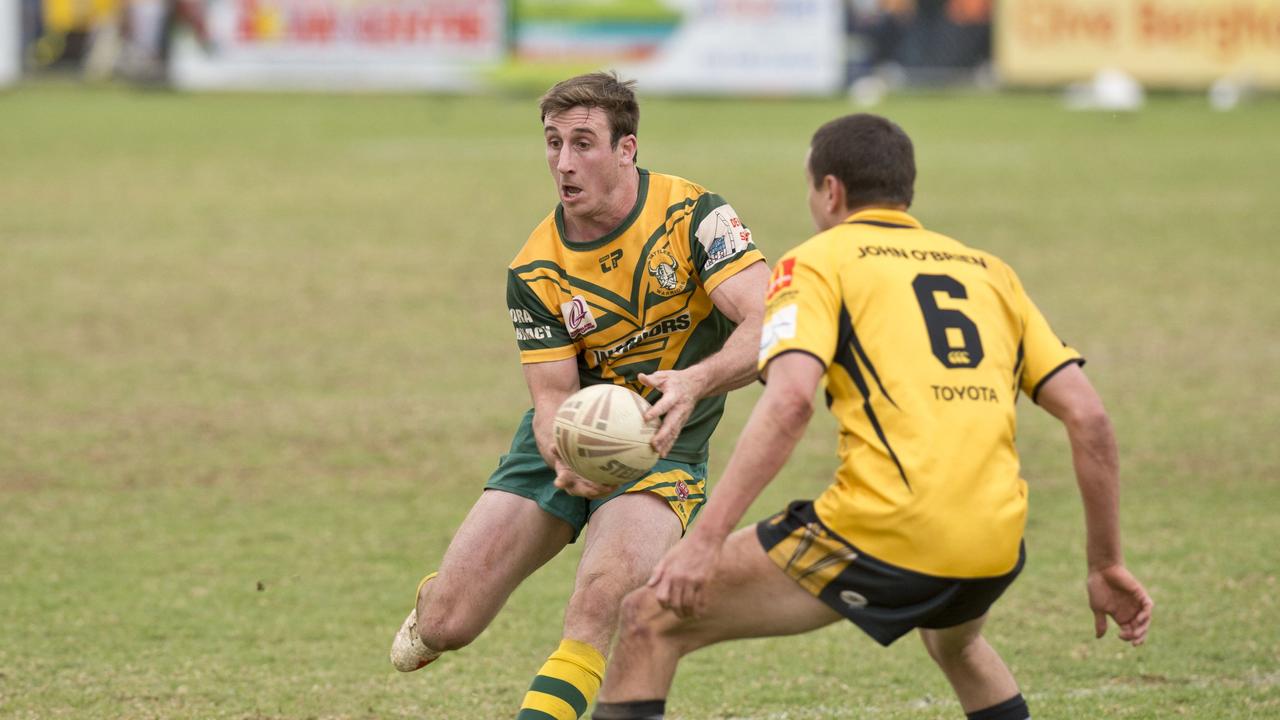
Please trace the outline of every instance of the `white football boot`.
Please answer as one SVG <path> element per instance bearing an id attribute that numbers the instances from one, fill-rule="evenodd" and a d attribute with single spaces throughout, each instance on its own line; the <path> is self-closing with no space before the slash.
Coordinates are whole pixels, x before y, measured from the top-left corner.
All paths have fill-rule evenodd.
<path id="1" fill-rule="evenodd" d="M 394 637 L 390 652 L 390 660 L 395 669 L 401 672 L 412 672 L 418 670 L 434 661 L 443 654 L 427 647 L 422 641 L 417 631 L 417 617 L 416 600 L 427 581 L 435 577 L 437 573 L 433 572 L 422 579 L 418 586 L 418 592 L 415 596 L 415 606 L 410 612 Z"/>

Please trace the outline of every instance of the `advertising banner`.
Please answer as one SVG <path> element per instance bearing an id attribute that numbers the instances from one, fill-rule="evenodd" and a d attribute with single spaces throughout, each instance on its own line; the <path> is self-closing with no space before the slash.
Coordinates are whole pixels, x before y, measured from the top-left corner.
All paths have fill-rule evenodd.
<path id="1" fill-rule="evenodd" d="M 172 62 L 171 78 L 176 86 L 191 89 L 440 90 L 466 90 L 480 87 L 484 70 L 502 61 L 505 51 L 506 20 L 503 0 L 209 0 L 206 19 L 213 42 L 206 48 L 191 42 L 179 44 Z"/>
<path id="2" fill-rule="evenodd" d="M 0 87 L 11 84 L 18 78 L 21 60 L 20 14 L 20 5 L 16 2 L 0 2 Z"/>
<path id="3" fill-rule="evenodd" d="M 1147 86 L 1202 89 L 1221 77 L 1273 88 L 1280 87 L 1280 0 L 1007 0 L 996 4 L 996 61 L 1001 80 L 1012 84 L 1045 85 L 1084 80 L 1104 69 L 1123 70 Z"/>
<path id="4" fill-rule="evenodd" d="M 551 79 L 590 67 L 616 69 L 623 77 L 638 79 L 642 91 L 685 94 L 820 95 L 840 91 L 844 82 L 845 21 L 840 0 L 516 0 L 514 39 L 517 70 L 527 77 L 541 66 Z"/>

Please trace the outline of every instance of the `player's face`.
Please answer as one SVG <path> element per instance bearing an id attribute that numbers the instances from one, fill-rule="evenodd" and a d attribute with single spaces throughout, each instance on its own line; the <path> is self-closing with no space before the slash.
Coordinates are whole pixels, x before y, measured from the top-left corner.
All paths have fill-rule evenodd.
<path id="1" fill-rule="evenodd" d="M 607 214 L 622 201 L 629 208 L 634 198 L 619 199 L 617 191 L 627 173 L 634 173 L 635 137 L 630 135 L 620 139 L 616 147 L 610 144 L 610 128 L 606 112 L 598 108 L 574 107 L 544 119 L 544 136 L 547 159 L 565 214 L 587 217 Z"/>

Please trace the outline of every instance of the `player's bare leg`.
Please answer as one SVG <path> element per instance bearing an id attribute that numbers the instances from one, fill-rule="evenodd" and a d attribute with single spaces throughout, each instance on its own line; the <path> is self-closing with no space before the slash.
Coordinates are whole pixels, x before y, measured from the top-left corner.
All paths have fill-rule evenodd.
<path id="1" fill-rule="evenodd" d="M 839 620 L 841 616 L 791 580 L 768 557 L 756 537 L 754 526 L 735 531 L 725 542 L 715 574 L 707 589 L 707 606 L 715 610 L 703 616 L 683 620 L 661 607 L 652 588 L 643 587 L 627 596 L 623 604 L 620 633 L 594 718 L 602 720 L 648 717 L 633 710 L 655 704 L 660 705 L 669 691 L 679 658 L 697 649 L 729 639 L 797 634 L 813 630 Z"/>
<path id="2" fill-rule="evenodd" d="M 593 514 L 587 527 L 584 551 L 578 567 L 574 591 L 566 610 L 562 643 L 539 671 L 523 701 L 519 718 L 530 717 L 578 718 L 593 699 L 599 687 L 609 647 L 616 629 L 622 599 L 631 591 L 643 584 L 666 551 L 680 539 L 681 524 L 666 500 L 652 493 L 638 492 L 620 496 L 603 505 Z"/>
<path id="3" fill-rule="evenodd" d="M 568 524 L 541 510 L 534 501 L 511 493 L 491 490 L 482 493 L 450 543 L 435 577 L 420 587 L 415 612 L 405 622 L 401 635 L 411 632 L 417 635 L 416 659 L 404 645 L 404 638 L 398 636 L 392 652 L 393 663 L 401 670 L 415 670 L 442 652 L 461 648 L 473 641 L 492 621 L 513 591 L 526 577 L 553 557 L 569 542 L 572 532 Z"/>
<path id="4" fill-rule="evenodd" d="M 640 492 L 620 496 L 601 506 L 593 515 L 587 529 L 585 547 L 578 567 L 574 592 L 567 607 L 564 625 L 564 636 L 591 644 L 606 656 L 615 633 L 622 600 L 629 593 L 646 582 L 657 563 L 681 537 L 681 524 L 666 500 L 653 493 Z"/>
<path id="5" fill-rule="evenodd" d="M 920 635 L 930 655 L 947 677 L 966 713 L 974 713 L 1008 703 L 1018 705 L 1025 710 L 1017 684 L 1007 666 L 994 649 L 980 634 L 987 615 L 953 627 L 939 630 L 921 629 Z"/>

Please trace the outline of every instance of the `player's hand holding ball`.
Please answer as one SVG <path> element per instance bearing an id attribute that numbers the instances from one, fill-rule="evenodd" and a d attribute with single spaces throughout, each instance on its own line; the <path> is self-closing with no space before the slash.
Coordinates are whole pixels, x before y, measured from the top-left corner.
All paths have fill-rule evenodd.
<path id="1" fill-rule="evenodd" d="M 607 496 L 616 490 L 615 486 L 598 484 L 582 477 L 563 461 L 558 450 L 553 448 L 553 453 L 556 459 L 555 468 L 556 473 L 555 486 L 573 495 L 590 499 L 599 499 Z"/>
<path id="2" fill-rule="evenodd" d="M 645 420 L 645 412 L 650 409 L 649 403 L 632 391 L 619 385 L 601 384 L 586 387 L 569 396 L 558 409 L 554 422 L 555 453 L 557 457 L 557 487 L 579 496 L 595 498 L 607 495 L 619 485 L 639 479 L 648 473 L 658 459 L 658 454 L 651 444 L 659 422 Z"/>
<path id="3" fill-rule="evenodd" d="M 664 395 L 645 414 L 646 419 L 656 422 L 661 418 L 661 425 L 651 441 L 659 456 L 665 457 L 678 438 L 680 433 L 702 395 L 702 389 L 689 369 L 680 371 L 660 371 L 650 374 L 638 374 L 637 379 L 641 382 L 660 391 Z"/>

